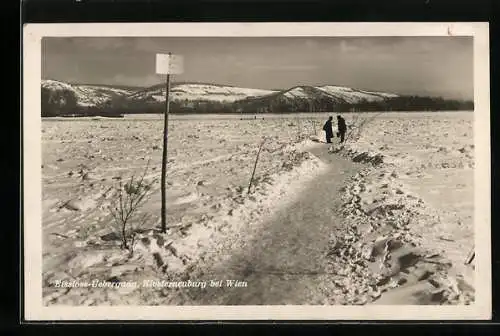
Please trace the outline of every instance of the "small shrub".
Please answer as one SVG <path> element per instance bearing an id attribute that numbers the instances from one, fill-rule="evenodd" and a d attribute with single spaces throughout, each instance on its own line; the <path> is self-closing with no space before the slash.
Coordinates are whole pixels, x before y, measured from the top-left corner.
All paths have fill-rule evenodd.
<path id="1" fill-rule="evenodd" d="M 128 182 L 124 183 L 120 180 L 118 185 L 115 190 L 115 197 L 109 206 L 109 210 L 114 219 L 115 224 L 122 243 L 121 248 L 129 250 L 132 255 L 133 247 L 137 229 L 144 225 L 147 220 L 147 214 L 140 215 L 139 211 L 141 207 L 150 195 L 152 189 L 152 185 L 156 182 L 156 178 L 148 182 L 144 180 L 149 166 L 149 161 L 142 175 L 137 180 L 133 174 Z"/>
<path id="2" fill-rule="evenodd" d="M 355 142 L 359 140 L 361 136 L 364 127 L 370 123 L 383 112 L 367 117 L 363 117 L 359 114 L 355 114 L 352 121 L 349 126 L 345 136 L 344 143 L 347 143 L 348 141 Z"/>

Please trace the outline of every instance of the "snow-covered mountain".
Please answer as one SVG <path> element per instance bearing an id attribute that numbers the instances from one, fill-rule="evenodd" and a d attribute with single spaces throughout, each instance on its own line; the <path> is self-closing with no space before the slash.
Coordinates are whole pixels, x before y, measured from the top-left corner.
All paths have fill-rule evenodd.
<path id="1" fill-rule="evenodd" d="M 184 83 L 175 85 L 171 87 L 171 101 L 208 101 L 226 103 L 257 99 L 267 99 L 281 97 L 279 98 L 292 100 L 297 99 L 303 99 L 307 100 L 321 98 L 329 99 L 337 103 L 355 104 L 362 102 L 368 102 L 381 101 L 385 99 L 397 97 L 397 94 L 361 90 L 345 87 L 329 85 L 319 86 L 299 86 L 286 90 L 281 91 L 247 88 L 209 84 Z M 141 91 L 135 92 L 126 98 L 135 101 L 156 102 L 164 102 L 165 98 L 165 85 L 157 85 Z"/>
<path id="2" fill-rule="evenodd" d="M 298 86 L 283 90 L 269 90 L 204 83 L 172 83 L 170 94 L 173 110 L 185 113 L 220 113 L 240 111 L 246 112 L 259 111 L 297 111 L 328 110 L 351 105 L 371 103 L 377 104 L 400 96 L 396 94 L 363 90 L 346 87 L 330 85 L 314 86 Z M 48 115 L 71 114 L 90 110 L 107 114 L 112 113 L 158 113 L 162 111 L 165 98 L 165 84 L 161 84 L 142 89 L 109 86 L 105 85 L 73 84 L 55 80 L 42 80 L 42 115 Z"/>
<path id="3" fill-rule="evenodd" d="M 398 97 L 398 94 L 380 92 L 368 91 L 339 86 L 327 85 L 314 87 L 317 89 L 331 96 L 331 97 L 349 104 L 354 104 L 364 102 L 368 102 L 381 101 L 385 99 Z"/>
<path id="4" fill-rule="evenodd" d="M 41 85 L 44 88 L 55 94 L 63 92 L 72 92 L 76 99 L 78 107 L 95 107 L 102 106 L 108 102 L 119 97 L 125 97 L 129 95 L 134 91 L 114 87 L 95 85 L 71 84 L 54 80 L 42 80 Z"/>
<path id="5" fill-rule="evenodd" d="M 328 99 L 335 103 L 352 104 L 367 102 L 381 101 L 385 99 L 397 97 L 397 94 L 360 90 L 347 87 L 329 85 L 317 86 L 298 86 L 283 91 L 248 88 L 212 84 L 190 83 L 178 83 L 171 86 L 171 101 L 184 102 L 194 102 L 199 101 L 229 103 L 259 99 L 303 100 L 320 99 Z M 52 92 L 71 91 L 76 98 L 78 106 L 85 107 L 95 107 L 102 106 L 114 99 L 120 98 L 123 103 L 129 102 L 138 103 L 159 103 L 165 101 L 165 85 L 161 84 L 140 90 L 126 89 L 108 86 L 94 85 L 72 84 L 54 80 L 42 80 L 42 87 Z"/>
<path id="6" fill-rule="evenodd" d="M 320 99 L 327 100 L 337 104 L 357 104 L 361 103 L 382 101 L 386 99 L 398 97 L 396 94 L 355 89 L 347 87 L 328 85 L 322 86 L 298 86 L 290 89 L 272 93 L 268 95 L 263 96 L 251 100 L 272 100 L 289 101 L 312 100 L 316 100 Z"/>
<path id="7" fill-rule="evenodd" d="M 176 101 L 180 102 L 185 101 L 209 101 L 214 102 L 229 103 L 248 98 L 259 97 L 274 93 L 277 91 L 228 86 L 212 84 L 186 83 L 172 85 L 170 92 L 171 101 Z M 165 102 L 165 85 L 162 84 L 151 87 L 141 91 L 135 92 L 126 98 L 136 101 L 157 102 Z"/>

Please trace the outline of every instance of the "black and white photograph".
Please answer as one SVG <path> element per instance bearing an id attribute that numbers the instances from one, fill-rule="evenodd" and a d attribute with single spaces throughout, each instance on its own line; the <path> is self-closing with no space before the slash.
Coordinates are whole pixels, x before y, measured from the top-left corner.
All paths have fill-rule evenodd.
<path id="1" fill-rule="evenodd" d="M 55 319 L 145 318 L 174 319 L 220 318 L 355 319 L 438 317 L 477 319 L 491 314 L 489 245 L 490 233 L 488 24 L 475 23 L 361 24 L 177 24 L 139 25 L 132 24 L 72 25 L 28 25 L 25 33 L 24 100 L 24 236 L 26 311 L 33 310 L 33 316 Z"/>

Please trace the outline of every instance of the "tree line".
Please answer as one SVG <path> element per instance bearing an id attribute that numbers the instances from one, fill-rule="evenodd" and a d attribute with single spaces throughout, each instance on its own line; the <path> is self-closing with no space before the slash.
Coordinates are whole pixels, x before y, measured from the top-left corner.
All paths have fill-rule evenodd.
<path id="1" fill-rule="evenodd" d="M 351 104 L 323 97 L 318 97 L 314 99 L 291 99 L 280 96 L 269 98 L 246 99 L 234 102 L 202 101 L 170 101 L 170 113 L 187 114 L 230 113 L 239 114 L 314 112 L 333 112 L 337 111 L 346 112 L 352 111 L 361 112 L 384 111 L 471 111 L 475 108 L 473 101 L 444 99 L 440 97 L 410 96 L 399 96 L 377 101 L 367 101 Z M 42 117 L 49 117 L 69 115 L 81 115 L 85 116 L 106 115 L 164 113 L 166 103 L 153 100 L 128 100 L 123 97 L 117 97 L 98 106 L 90 107 L 79 106 L 74 92 L 70 90 L 60 90 L 56 91 L 41 87 L 41 111 Z"/>

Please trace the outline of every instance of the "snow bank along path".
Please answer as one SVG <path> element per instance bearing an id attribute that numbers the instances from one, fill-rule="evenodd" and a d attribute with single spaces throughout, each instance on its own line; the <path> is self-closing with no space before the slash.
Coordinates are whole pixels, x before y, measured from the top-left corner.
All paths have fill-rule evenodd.
<path id="1" fill-rule="evenodd" d="M 467 144 L 472 141 L 468 116 L 453 119 L 445 115 L 429 119 L 442 131 L 443 139 L 439 138 L 433 143 L 429 137 L 422 138 L 422 131 L 428 132 L 428 120 L 412 119 L 400 123 L 403 130 L 407 132 L 412 126 L 415 131 L 400 136 L 405 139 L 380 146 L 385 141 L 374 134 L 363 135 L 362 140 L 344 147 L 332 146 L 330 150 L 356 161 L 370 163 L 377 168 L 364 169 L 347 183 L 343 195 L 344 203 L 341 210 L 347 221 L 353 222 L 349 230 L 338 236 L 334 248 L 336 256 L 372 270 L 356 286 L 364 289 L 365 298 L 353 295 L 347 301 L 372 302 L 376 304 L 471 304 L 474 300 L 474 263 L 466 264 L 467 255 L 473 249 L 473 178 L 473 145 Z M 395 130 L 386 125 L 395 122 L 391 119 L 376 121 L 382 124 L 369 130 L 374 133 L 381 129 Z"/>
<path id="2" fill-rule="evenodd" d="M 274 214 L 261 225 L 249 225 L 240 232 L 240 239 L 230 242 L 231 245 L 227 251 L 229 257 L 215 267 L 209 267 L 197 276 L 213 279 L 242 281 L 245 286 L 228 288 L 225 284 L 220 288 L 200 289 L 192 289 L 186 304 L 205 305 L 273 305 L 296 304 L 336 304 L 332 294 L 334 287 L 329 270 L 329 252 L 330 233 L 335 225 L 341 226 L 342 218 L 336 216 L 336 210 L 341 204 L 339 190 L 344 184 L 347 178 L 361 169 L 362 165 L 340 157 L 328 155 L 328 148 L 323 144 L 316 144 L 308 150 L 322 161 L 326 168 L 301 187 L 299 195 L 288 194 L 287 197 L 298 197 L 287 202 L 286 206 L 274 210 Z"/>

